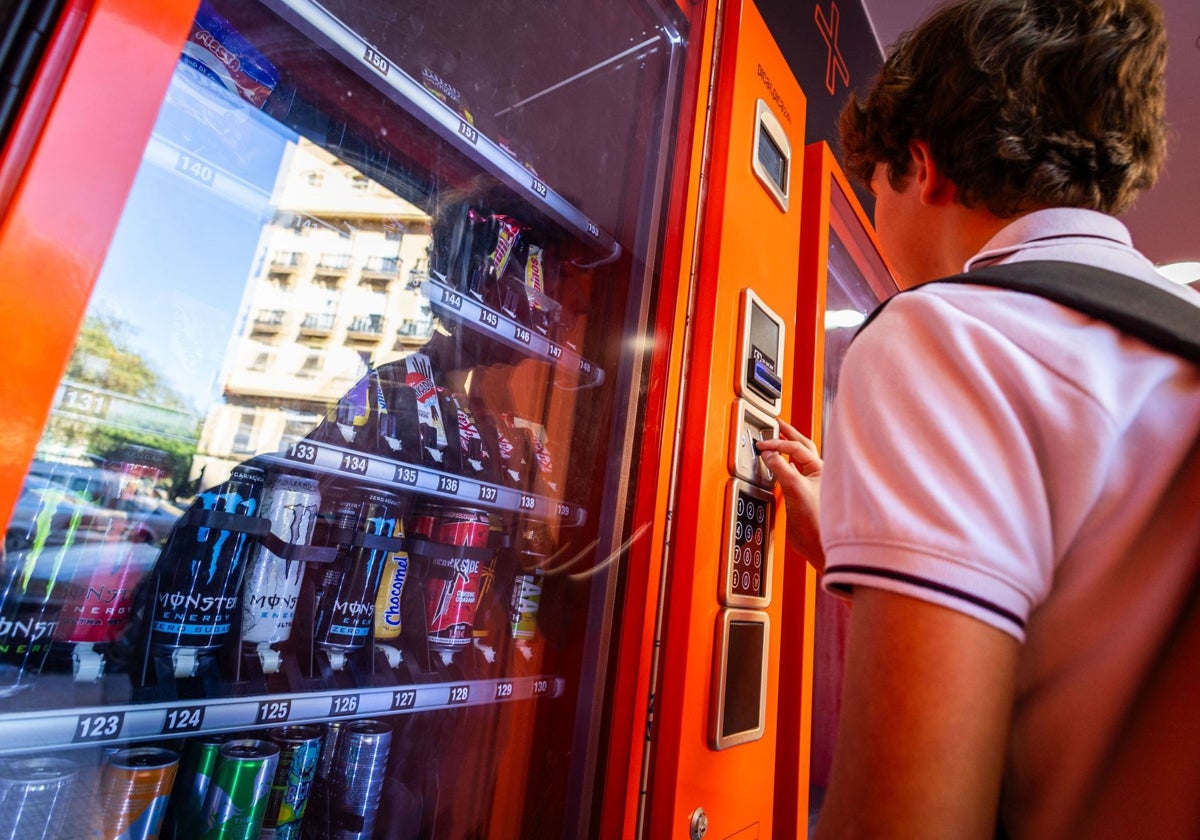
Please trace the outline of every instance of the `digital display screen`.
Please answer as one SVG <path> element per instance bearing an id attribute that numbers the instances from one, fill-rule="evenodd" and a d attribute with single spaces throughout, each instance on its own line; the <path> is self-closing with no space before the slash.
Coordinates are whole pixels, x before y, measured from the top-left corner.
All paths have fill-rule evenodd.
<path id="1" fill-rule="evenodd" d="M 762 723 L 760 717 L 763 682 L 763 657 L 766 641 L 766 625 L 760 621 L 734 621 L 729 622 L 722 712 L 721 735 L 725 737 L 758 729 Z"/>
<path id="2" fill-rule="evenodd" d="M 765 175 L 773 181 L 781 193 L 786 195 L 787 169 L 788 161 L 786 156 L 761 124 L 759 126 L 757 156 Z"/>
<path id="3" fill-rule="evenodd" d="M 772 525 L 771 503 L 738 489 L 734 503 L 732 555 L 728 564 L 730 572 L 729 590 L 732 595 L 766 598 L 767 568 L 767 541 Z"/>

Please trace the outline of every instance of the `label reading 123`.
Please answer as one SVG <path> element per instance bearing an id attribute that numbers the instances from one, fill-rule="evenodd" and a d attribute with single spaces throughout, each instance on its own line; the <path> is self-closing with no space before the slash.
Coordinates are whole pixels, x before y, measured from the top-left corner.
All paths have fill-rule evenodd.
<path id="1" fill-rule="evenodd" d="M 85 742 L 109 740 L 118 738 L 124 723 L 124 712 L 116 712 L 79 716 L 73 739 L 73 742 Z"/>

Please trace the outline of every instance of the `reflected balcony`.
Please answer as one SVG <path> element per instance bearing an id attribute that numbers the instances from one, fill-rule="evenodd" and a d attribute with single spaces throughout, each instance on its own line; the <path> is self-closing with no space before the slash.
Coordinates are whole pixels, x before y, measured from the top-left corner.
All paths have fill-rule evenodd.
<path id="1" fill-rule="evenodd" d="M 333 313 L 306 313 L 301 322 L 299 331 L 302 336 L 315 337 L 327 337 L 332 333 L 335 317 Z"/>
<path id="2" fill-rule="evenodd" d="M 379 314 L 371 314 L 363 316 L 355 317 L 351 322 L 347 330 L 347 339 L 360 342 L 377 341 L 381 338 L 383 331 L 383 316 Z"/>
<path id="3" fill-rule="evenodd" d="M 251 335 L 265 336 L 270 335 L 277 335 L 281 330 L 284 317 L 284 310 L 276 309 L 259 309 L 255 315 L 251 324 Z"/>

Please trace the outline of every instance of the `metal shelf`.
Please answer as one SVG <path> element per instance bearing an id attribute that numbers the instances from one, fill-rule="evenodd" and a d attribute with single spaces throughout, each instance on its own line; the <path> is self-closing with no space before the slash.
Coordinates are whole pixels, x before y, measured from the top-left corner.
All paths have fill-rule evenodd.
<path id="1" fill-rule="evenodd" d="M 584 388 L 596 387 L 604 382 L 605 374 L 601 368 L 558 343 L 551 341 L 536 331 L 482 304 L 469 295 L 457 291 L 430 276 L 422 284 L 422 291 L 439 314 L 451 317 L 466 326 L 529 356 L 547 361 L 564 370 L 577 372 L 579 382 L 573 387 Z"/>
<path id="2" fill-rule="evenodd" d="M 302 440 L 291 445 L 284 452 L 257 455 L 255 460 L 288 465 L 301 465 L 308 470 L 373 484 L 392 490 L 399 489 L 460 504 L 522 514 L 534 519 L 558 522 L 566 526 L 579 526 L 586 522 L 587 512 L 581 507 L 548 497 L 500 485 L 469 479 L 416 465 L 329 444 Z"/>
<path id="3" fill-rule="evenodd" d="M 446 104 L 432 95 L 378 48 L 367 41 L 314 0 L 266 0 L 265 4 L 309 34 L 317 36 L 351 67 L 436 134 L 507 185 L 526 200 L 589 246 L 596 256 L 588 265 L 594 266 L 617 260 L 622 248 L 615 239 L 494 142 Z"/>
<path id="4" fill-rule="evenodd" d="M 565 679 L 546 675 L 516 678 L 278 694 L 136 705 L 98 706 L 0 715 L 0 756 L 32 751 L 243 730 L 288 724 L 327 722 L 332 719 L 371 717 L 558 697 L 565 691 Z"/>

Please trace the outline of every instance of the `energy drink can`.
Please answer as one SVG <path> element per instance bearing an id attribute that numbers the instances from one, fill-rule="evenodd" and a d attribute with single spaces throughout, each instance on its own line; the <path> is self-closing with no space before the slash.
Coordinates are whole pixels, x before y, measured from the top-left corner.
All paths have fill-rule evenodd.
<path id="1" fill-rule="evenodd" d="M 247 569 L 242 602 L 242 642 L 253 645 L 281 643 L 289 638 L 299 598 L 305 563 L 298 560 L 288 560 L 273 553 L 264 545 L 260 545 Z M 311 543 L 321 497 L 316 479 L 292 475 L 278 475 L 266 485 L 262 504 L 263 516 L 269 520 L 271 532 L 286 543 L 305 546 Z"/>
<path id="2" fill-rule="evenodd" d="M 280 754 L 260 839 L 273 838 L 277 840 L 298 840 L 321 750 L 322 737 L 318 728 L 311 726 L 290 726 L 272 730 L 267 734 L 269 739 L 280 746 Z"/>
<path id="3" fill-rule="evenodd" d="M 158 836 L 167 807 L 179 760 L 178 755 L 171 750 L 151 747 L 140 747 L 120 750 L 110 756 L 102 771 L 100 786 L 100 806 L 95 818 L 93 837 L 103 840 L 155 840 Z"/>
<path id="4" fill-rule="evenodd" d="M 159 560 L 157 593 L 152 615 L 150 641 L 155 649 L 169 652 L 180 648 L 201 651 L 218 649 L 231 629 L 246 566 L 254 539 L 247 533 L 217 526 L 190 525 L 175 530 Z M 261 469 L 241 465 L 234 468 L 227 482 L 198 495 L 196 503 L 204 510 L 217 513 L 258 516 L 265 475 Z"/>
<path id="5" fill-rule="evenodd" d="M 62 832 L 70 794 L 78 773 L 78 764 L 68 759 L 55 756 L 24 756 L 0 760 L 0 840 L 48 840 L 59 837 Z"/>
<path id="6" fill-rule="evenodd" d="M 401 610 L 401 599 L 408 571 L 409 559 L 406 552 L 400 551 L 389 555 L 385 563 L 375 605 L 374 629 L 376 641 L 387 641 L 399 638 L 402 629 Z M 398 523 L 397 536 L 403 536 L 403 523 Z"/>
<path id="7" fill-rule="evenodd" d="M 372 837 L 390 749 L 391 730 L 388 725 L 376 720 L 360 720 L 347 725 L 339 741 L 335 761 L 337 771 L 331 781 L 331 822 L 334 837 L 344 840 L 365 840 Z"/>
<path id="8" fill-rule="evenodd" d="M 227 741 L 220 749 L 213 777 L 208 788 L 199 827 L 201 840 L 256 840 L 262 828 L 272 785 L 279 759 L 280 747 L 270 741 L 251 739 Z"/>
<path id="9" fill-rule="evenodd" d="M 390 551 L 382 546 L 380 540 L 394 538 L 399 520 L 399 500 L 397 496 L 368 486 L 347 487 L 347 497 L 338 501 L 335 510 L 334 527 L 335 539 L 343 541 L 334 560 L 318 572 L 315 603 L 314 643 L 331 654 L 331 659 L 365 647 L 373 628 L 376 600 L 383 568 Z"/>
<path id="10" fill-rule="evenodd" d="M 480 593 L 481 574 L 485 561 L 478 552 L 464 552 L 456 556 L 452 550 L 449 556 L 431 557 L 424 589 L 427 639 L 431 649 L 452 652 L 468 647 L 472 641 L 475 615 Z M 486 549 L 490 530 L 490 518 L 486 512 L 468 508 L 430 506 L 421 510 L 412 519 L 412 531 L 434 543 L 446 546 Z"/>
<path id="11" fill-rule="evenodd" d="M 182 838 L 194 832 L 199 824 L 208 790 L 219 756 L 220 748 L 231 739 L 229 735 L 210 735 L 189 739 L 185 744 L 172 797 L 172 810 L 176 836 Z"/>

